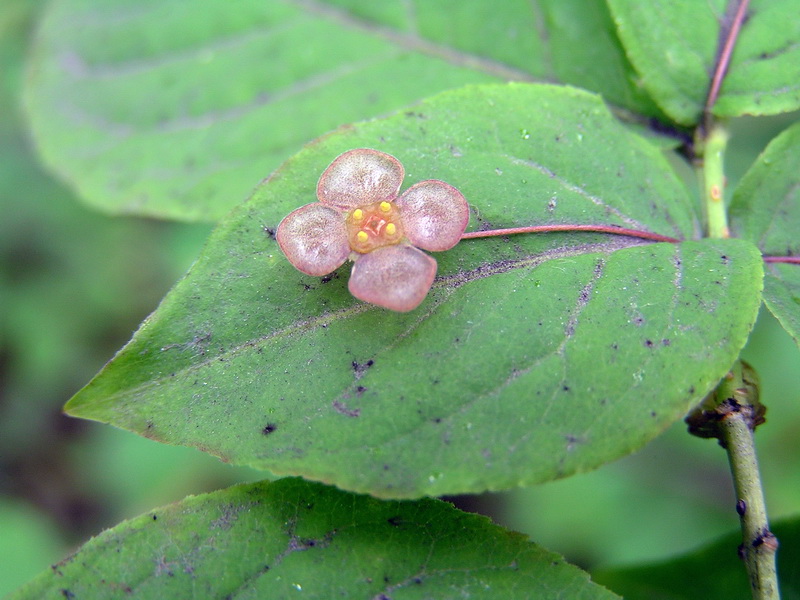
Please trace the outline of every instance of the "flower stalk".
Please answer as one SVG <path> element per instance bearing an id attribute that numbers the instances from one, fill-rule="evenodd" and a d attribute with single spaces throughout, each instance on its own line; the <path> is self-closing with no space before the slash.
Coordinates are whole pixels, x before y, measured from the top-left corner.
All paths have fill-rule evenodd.
<path id="1" fill-rule="evenodd" d="M 467 232 L 460 236 L 462 240 L 494 237 L 520 234 L 564 232 L 589 232 L 602 233 L 637 238 L 657 242 L 677 243 L 682 240 L 655 233 L 607 225 L 554 224 L 556 225 L 542 225 Z"/>

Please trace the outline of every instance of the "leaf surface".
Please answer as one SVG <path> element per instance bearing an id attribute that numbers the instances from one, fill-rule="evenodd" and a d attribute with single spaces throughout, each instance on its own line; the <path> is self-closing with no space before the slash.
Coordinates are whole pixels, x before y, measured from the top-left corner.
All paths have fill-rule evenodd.
<path id="1" fill-rule="evenodd" d="M 590 14 L 575 3 L 510 1 L 499 3 L 441 0 L 421 2 L 354 0 L 321 1 L 305 0 L 238 0 L 235 12 L 226 0 L 208 0 L 200 11 L 185 2 L 117 0 L 100 4 L 86 0 L 65 0 L 48 4 L 32 56 L 25 99 L 38 149 L 48 165 L 76 188 L 88 203 L 105 211 L 187 220 L 217 220 L 249 195 L 254 185 L 308 141 L 342 124 L 386 113 L 442 90 L 477 82 L 553 78 L 590 87 L 635 110 L 654 111 L 643 96 L 617 43 L 603 2 L 592 0 Z"/>
<path id="2" fill-rule="evenodd" d="M 605 1 L 595 0 L 541 0 L 540 4 L 548 40 L 545 57 L 556 80 L 581 87 L 601 94 L 612 105 L 625 108 L 644 117 L 657 117 L 664 120 L 668 119 L 644 90 L 640 77 L 629 61 L 618 38 L 615 25 Z"/>
<path id="3" fill-rule="evenodd" d="M 609 587 L 630 600 L 650 600 L 656 598 L 675 600 L 692 600 L 699 598 L 710 600 L 750 600 L 752 594 L 744 565 L 737 555 L 736 549 L 741 542 L 741 533 L 737 531 L 707 546 L 682 556 L 655 564 L 600 571 L 593 575 L 597 581 Z M 797 567 L 800 562 L 800 520 L 794 518 L 775 524 L 771 529 L 779 539 L 780 547 L 777 555 L 779 586 L 782 598 L 800 598 L 800 571 Z"/>
<path id="4" fill-rule="evenodd" d="M 107 530 L 11 596 L 8 600 L 59 598 L 196 598 L 263 599 L 296 597 L 328 599 L 338 597 L 402 600 L 406 598 L 541 598 L 612 599 L 618 596 L 592 583 L 586 574 L 556 555 L 528 542 L 525 536 L 502 529 L 483 517 L 461 512 L 443 501 L 382 502 L 299 480 L 287 479 L 277 482 L 245 485 L 196 497 L 151 512 Z"/>
<path id="5" fill-rule="evenodd" d="M 734 193 L 730 209 L 731 225 L 734 234 L 757 245 L 764 255 L 784 257 L 800 256 L 800 175 L 796 166 L 800 163 L 800 123 L 796 123 L 773 140 L 742 179 Z M 766 305 L 796 342 L 800 344 L 800 264 L 767 263 L 766 267 L 764 296 Z"/>
<path id="6" fill-rule="evenodd" d="M 411 497 L 499 489 L 555 478 L 596 466 L 638 448 L 679 417 L 725 373 L 745 341 L 759 306 L 762 269 L 758 250 L 743 240 L 689 241 L 679 244 L 648 244 L 631 238 L 585 233 L 534 235 L 466 241 L 438 255 L 439 275 L 428 298 L 413 313 L 397 314 L 359 303 L 347 293 L 348 265 L 326 279 L 303 276 L 288 264 L 271 235 L 281 218 L 299 205 L 313 201 L 317 177 L 340 151 L 369 146 L 398 156 L 407 170 L 404 186 L 435 177 L 458 187 L 472 206 L 472 228 L 564 223 L 634 226 L 688 240 L 699 229 L 685 191 L 658 150 L 619 124 L 598 97 L 570 88 L 525 84 L 476 87 L 445 93 L 405 113 L 347 128 L 317 141 L 289 161 L 256 191 L 252 199 L 216 229 L 199 261 L 112 362 L 67 405 L 71 414 L 107 422 L 162 441 L 195 446 L 229 461 L 294 474 L 385 497 Z"/>
<path id="7" fill-rule="evenodd" d="M 680 124 L 695 125 L 701 118 L 715 68 L 718 53 L 730 29 L 738 2 L 723 0 L 696 1 L 692 0 L 659 0 L 645 3 L 629 2 L 625 0 L 608 0 L 618 28 L 618 32 L 630 60 L 641 76 L 644 86 L 662 109 Z M 800 19 L 796 18 L 800 10 L 799 0 L 751 0 L 717 100 L 711 111 L 716 116 L 766 115 L 792 111 L 800 107 Z"/>

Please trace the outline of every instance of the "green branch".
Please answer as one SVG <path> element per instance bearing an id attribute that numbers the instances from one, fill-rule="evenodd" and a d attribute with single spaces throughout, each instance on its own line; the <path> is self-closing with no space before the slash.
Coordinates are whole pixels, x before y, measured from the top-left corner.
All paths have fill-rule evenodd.
<path id="1" fill-rule="evenodd" d="M 756 427 L 764 421 L 765 407 L 759 403 L 757 376 L 750 366 L 738 360 L 732 370 L 712 393 L 685 419 L 689 425 L 689 432 L 700 437 L 715 437 L 727 452 L 737 498 L 736 509 L 741 521 L 743 541 L 739 548 L 739 553 L 746 566 L 754 600 L 779 600 L 779 595 L 775 557 L 778 546 L 777 538 L 770 532 L 761 480 L 757 462 L 753 433 Z"/>
<path id="2" fill-rule="evenodd" d="M 728 238 L 730 234 L 728 226 L 724 194 L 725 180 L 723 159 L 728 140 L 727 130 L 719 124 L 714 124 L 701 145 L 702 151 L 702 163 L 700 169 L 703 188 L 703 205 L 708 237 L 715 238 Z"/>

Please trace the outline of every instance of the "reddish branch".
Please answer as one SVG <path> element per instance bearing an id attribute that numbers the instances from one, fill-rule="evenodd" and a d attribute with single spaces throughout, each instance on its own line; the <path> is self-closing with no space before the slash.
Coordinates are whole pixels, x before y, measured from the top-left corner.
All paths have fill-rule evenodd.
<path id="1" fill-rule="evenodd" d="M 800 256 L 764 256 L 763 259 L 766 263 L 781 263 L 796 264 L 800 264 Z"/>
<path id="2" fill-rule="evenodd" d="M 748 8 L 749 0 L 741 0 L 736 9 L 735 14 L 729 28 L 721 30 L 721 47 L 718 53 L 713 76 L 706 101 L 705 106 L 705 113 L 709 114 L 718 97 L 721 86 L 729 65 L 732 53 Z"/>

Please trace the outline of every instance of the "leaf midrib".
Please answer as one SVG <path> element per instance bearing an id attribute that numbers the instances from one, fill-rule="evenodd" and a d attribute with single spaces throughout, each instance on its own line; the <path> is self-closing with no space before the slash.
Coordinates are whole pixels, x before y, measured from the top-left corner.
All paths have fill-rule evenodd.
<path id="1" fill-rule="evenodd" d="M 228 361 L 240 353 L 255 349 L 265 342 L 315 330 L 326 327 L 335 322 L 357 316 L 369 310 L 382 310 L 363 303 L 358 304 L 287 325 L 262 336 L 230 346 L 222 352 L 206 357 L 200 362 L 172 371 L 168 374 L 148 380 L 133 386 L 123 388 L 97 399 L 92 392 L 87 399 L 81 398 L 84 394 L 89 393 L 97 379 L 104 376 L 104 370 L 80 392 L 68 402 L 66 409 L 69 414 L 76 416 L 82 416 L 80 408 L 88 403 L 91 409 L 112 405 L 123 398 L 136 397 L 150 388 L 160 386 L 176 379 L 178 375 L 185 376 L 200 370 L 209 365 L 223 360 Z M 559 248 L 513 260 L 502 260 L 481 265 L 473 269 L 437 278 L 432 287 L 434 289 L 448 289 L 452 292 L 461 287 L 475 281 L 517 269 L 534 268 L 548 261 L 591 253 L 603 252 L 609 254 L 617 250 L 647 244 L 640 240 L 619 238 L 603 243 L 572 246 Z M 448 299 L 450 294 L 435 304 L 436 308 Z M 129 352 L 133 349 L 128 347 L 122 352 Z"/>

